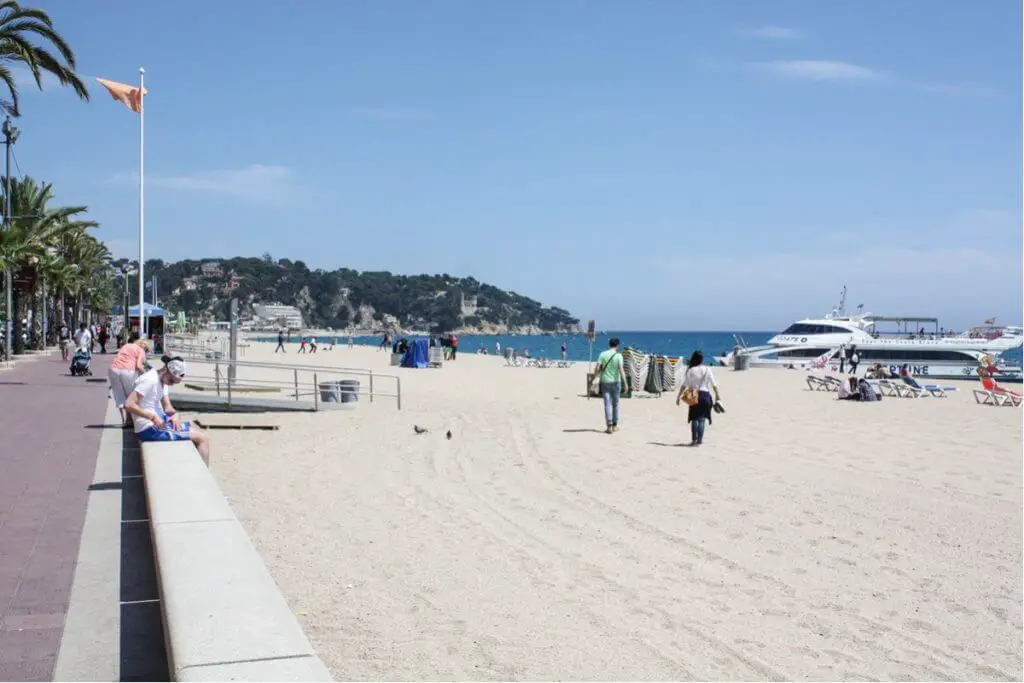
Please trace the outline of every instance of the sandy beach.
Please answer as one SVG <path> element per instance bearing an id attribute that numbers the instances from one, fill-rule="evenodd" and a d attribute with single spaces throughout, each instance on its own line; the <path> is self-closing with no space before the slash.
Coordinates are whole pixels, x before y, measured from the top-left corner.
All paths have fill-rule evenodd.
<path id="1" fill-rule="evenodd" d="M 605 435 L 601 401 L 584 398 L 584 368 L 509 368 L 497 357 L 466 355 L 436 371 L 388 368 L 388 354 L 364 347 L 273 357 L 271 345 L 251 344 L 244 358 L 368 368 L 401 374 L 404 405 L 400 413 L 392 400 L 362 401 L 356 411 L 270 415 L 278 431 L 215 431 L 213 471 L 310 638 L 336 679 L 843 680 L 1020 680 L 1022 667 L 1022 542 L 1021 409 L 976 406 L 967 383 L 948 399 L 894 399 L 868 404 L 835 401 L 835 394 L 809 392 L 799 371 L 715 369 L 727 413 L 715 418 L 700 449 L 678 446 L 690 440 L 684 412 L 670 396 L 624 399 L 620 433 Z"/>

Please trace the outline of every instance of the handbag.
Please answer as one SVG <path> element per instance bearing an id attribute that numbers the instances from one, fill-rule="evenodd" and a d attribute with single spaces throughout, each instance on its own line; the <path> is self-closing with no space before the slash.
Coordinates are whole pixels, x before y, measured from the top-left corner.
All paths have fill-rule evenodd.
<path id="1" fill-rule="evenodd" d="M 690 387 L 685 387 L 681 394 L 681 398 L 684 403 L 689 406 L 697 405 L 699 401 L 699 394 L 697 390 Z M 689 367 L 683 377 L 685 382 L 686 376 L 690 371 Z"/>

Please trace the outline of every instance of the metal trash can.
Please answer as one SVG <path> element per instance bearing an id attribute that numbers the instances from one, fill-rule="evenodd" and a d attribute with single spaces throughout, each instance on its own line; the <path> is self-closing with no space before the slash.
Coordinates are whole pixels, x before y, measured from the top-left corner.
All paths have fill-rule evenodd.
<path id="1" fill-rule="evenodd" d="M 343 396 L 339 381 L 335 381 L 325 381 L 319 383 L 318 387 L 320 394 L 320 399 L 322 403 L 339 403 L 343 402 Z"/>
<path id="2" fill-rule="evenodd" d="M 749 369 L 750 365 L 750 356 L 745 354 L 738 354 L 734 356 L 734 370 L 739 371 L 745 371 Z"/>
<path id="3" fill-rule="evenodd" d="M 360 384 L 358 380 L 341 380 L 337 382 L 341 403 L 357 403 L 358 399 Z"/>

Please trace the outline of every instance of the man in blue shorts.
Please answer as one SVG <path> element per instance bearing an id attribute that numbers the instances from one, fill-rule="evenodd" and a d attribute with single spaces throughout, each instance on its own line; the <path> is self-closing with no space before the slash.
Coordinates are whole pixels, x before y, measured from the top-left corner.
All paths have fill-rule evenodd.
<path id="1" fill-rule="evenodd" d="M 203 431 L 187 422 L 180 421 L 169 399 L 169 387 L 182 381 L 186 373 L 186 364 L 182 358 L 163 356 L 163 368 L 148 370 L 136 380 L 133 390 L 124 405 L 125 410 L 132 415 L 136 437 L 140 442 L 181 441 L 188 440 L 193 443 L 206 465 L 210 464 L 209 439 Z"/>

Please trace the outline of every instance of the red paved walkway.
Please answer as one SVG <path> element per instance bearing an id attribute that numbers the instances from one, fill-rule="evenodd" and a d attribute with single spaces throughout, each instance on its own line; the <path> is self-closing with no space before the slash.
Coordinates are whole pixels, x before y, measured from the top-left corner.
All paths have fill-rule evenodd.
<path id="1" fill-rule="evenodd" d="M 103 425 L 106 409 L 107 384 L 68 376 L 66 363 L 57 354 L 20 363 L 15 369 L 0 372 L 0 681 L 52 680 L 66 615 L 88 495 L 103 430 L 89 425 Z M 92 360 L 93 379 L 104 379 L 111 356 L 96 355 Z"/>

